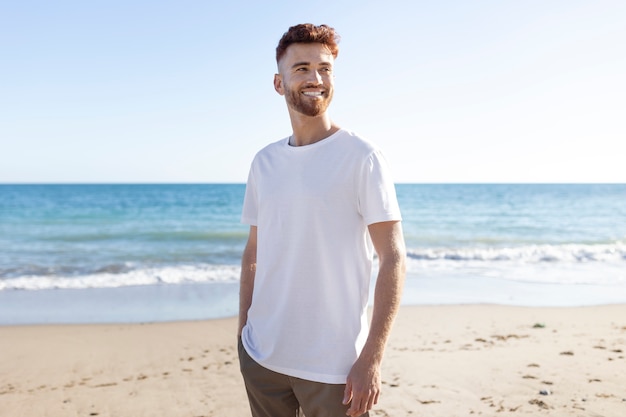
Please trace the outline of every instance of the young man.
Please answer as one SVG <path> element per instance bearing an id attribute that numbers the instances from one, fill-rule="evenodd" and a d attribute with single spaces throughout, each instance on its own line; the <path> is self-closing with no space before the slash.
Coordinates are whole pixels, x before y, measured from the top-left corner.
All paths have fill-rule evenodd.
<path id="1" fill-rule="evenodd" d="M 291 136 L 265 147 L 255 157 L 250 169 L 241 221 L 250 225 L 249 237 L 242 257 L 239 326 L 239 352 L 241 366 L 253 417 L 294 417 L 302 410 L 307 417 L 363 416 L 377 403 L 381 387 L 380 370 L 383 353 L 399 305 L 405 272 L 405 252 L 400 213 L 386 161 L 377 147 L 333 123 L 327 111 L 334 92 L 333 66 L 338 53 L 338 37 L 333 29 L 325 25 L 302 24 L 292 27 L 283 35 L 276 50 L 278 71 L 274 78 L 275 90 L 285 97 L 293 131 Z M 368 330 L 367 307 L 374 251 L 378 255 L 379 265 L 371 323 Z"/>

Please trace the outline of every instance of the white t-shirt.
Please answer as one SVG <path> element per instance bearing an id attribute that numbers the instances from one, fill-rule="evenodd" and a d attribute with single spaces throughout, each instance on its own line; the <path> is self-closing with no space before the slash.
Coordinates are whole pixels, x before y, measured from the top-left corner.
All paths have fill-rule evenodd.
<path id="1" fill-rule="evenodd" d="M 310 145 L 298 147 L 289 146 L 288 138 L 269 145 L 258 153 L 252 163 L 247 184 L 242 216 L 243 223 L 257 226 L 257 263 L 252 302 L 242 337 L 243 346 L 252 358 L 266 368 L 286 375 L 323 383 L 342 384 L 364 345 L 368 332 L 367 308 L 374 253 L 367 226 L 373 223 L 401 219 L 394 186 L 385 160 L 378 148 L 348 131 L 340 130 L 328 138 Z"/>

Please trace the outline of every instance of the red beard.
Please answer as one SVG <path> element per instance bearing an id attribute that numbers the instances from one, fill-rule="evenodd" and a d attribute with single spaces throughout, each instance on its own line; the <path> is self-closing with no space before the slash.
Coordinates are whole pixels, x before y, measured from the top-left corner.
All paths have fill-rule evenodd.
<path id="1" fill-rule="evenodd" d="M 319 99 L 309 98 L 296 91 L 286 88 L 285 95 L 287 102 L 290 107 L 298 112 L 307 116 L 314 117 L 324 113 L 328 108 L 332 99 L 332 90 L 325 90 L 324 95 Z"/>

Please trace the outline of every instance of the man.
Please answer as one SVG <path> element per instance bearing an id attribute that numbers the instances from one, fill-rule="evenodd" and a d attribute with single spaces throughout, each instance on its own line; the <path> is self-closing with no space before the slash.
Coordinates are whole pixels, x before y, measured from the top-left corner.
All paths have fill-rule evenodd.
<path id="1" fill-rule="evenodd" d="M 377 403 L 381 387 L 380 370 L 384 349 L 399 306 L 405 271 L 405 250 L 396 195 L 386 162 L 377 147 L 333 123 L 327 111 L 334 92 L 333 66 L 338 53 L 338 37 L 332 27 L 306 24 L 291 27 L 282 37 L 276 51 L 278 71 L 274 78 L 274 89 L 285 98 L 293 130 L 291 136 L 264 148 L 255 157 L 250 169 L 241 221 L 251 226 L 242 258 L 239 325 L 239 351 L 241 367 L 253 417 L 294 417 L 302 410 L 307 417 L 364 416 Z M 371 323 L 368 330 L 367 307 L 374 250 L 378 256 L 379 264 Z"/>

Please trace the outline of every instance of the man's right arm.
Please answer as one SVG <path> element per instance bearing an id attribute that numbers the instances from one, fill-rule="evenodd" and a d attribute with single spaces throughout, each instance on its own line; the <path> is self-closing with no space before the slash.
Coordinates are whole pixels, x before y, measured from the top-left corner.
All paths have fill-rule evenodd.
<path id="1" fill-rule="evenodd" d="M 242 256 L 240 283 L 239 322 L 238 331 L 238 336 L 241 336 L 242 330 L 247 322 L 248 311 L 251 305 L 256 268 L 257 248 L 257 226 L 250 226 L 249 236 Z"/>

